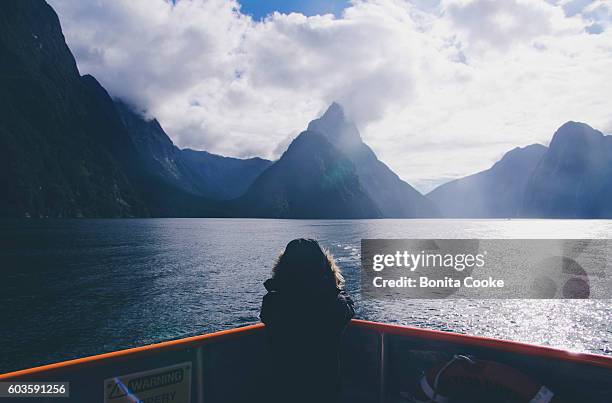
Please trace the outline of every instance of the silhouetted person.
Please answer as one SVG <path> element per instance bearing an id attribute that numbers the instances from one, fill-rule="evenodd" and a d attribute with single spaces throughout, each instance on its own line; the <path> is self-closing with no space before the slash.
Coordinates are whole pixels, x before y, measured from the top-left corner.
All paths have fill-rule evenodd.
<path id="1" fill-rule="evenodd" d="M 317 241 L 309 239 L 297 239 L 290 242 L 279 258 L 273 270 L 273 277 L 264 283 L 268 293 L 264 296 L 260 317 L 266 326 L 269 351 L 269 373 L 264 376 L 266 380 L 265 392 L 271 402 L 332 402 L 340 400 L 339 347 L 340 337 L 347 324 L 354 314 L 353 303 L 348 295 L 342 290 L 343 278 L 332 257 L 321 249 Z"/>

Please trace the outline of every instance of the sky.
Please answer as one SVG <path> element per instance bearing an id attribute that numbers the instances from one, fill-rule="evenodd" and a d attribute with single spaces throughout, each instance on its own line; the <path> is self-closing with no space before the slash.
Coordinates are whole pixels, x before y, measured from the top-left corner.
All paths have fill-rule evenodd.
<path id="1" fill-rule="evenodd" d="M 424 193 L 449 180 L 487 169 L 509 149 L 534 143 L 547 144 L 557 128 L 568 120 L 582 121 L 606 133 L 612 133 L 612 0 L 410 0 L 298 1 L 210 0 L 104 0 L 48 0 L 59 16 L 68 43 L 82 74 L 93 74 L 111 94 L 132 104 L 148 118 L 156 117 L 177 145 L 230 156 L 278 158 L 293 138 L 334 101 L 339 102 L 381 160 L 391 167 L 398 175 Z"/>
<path id="2" fill-rule="evenodd" d="M 240 11 L 244 14 L 252 16 L 255 20 L 260 21 L 275 11 L 287 14 L 292 12 L 299 13 L 309 16 L 331 14 L 339 18 L 342 16 L 342 12 L 349 4 L 349 0 L 256 0 L 238 0 L 241 6 Z"/>

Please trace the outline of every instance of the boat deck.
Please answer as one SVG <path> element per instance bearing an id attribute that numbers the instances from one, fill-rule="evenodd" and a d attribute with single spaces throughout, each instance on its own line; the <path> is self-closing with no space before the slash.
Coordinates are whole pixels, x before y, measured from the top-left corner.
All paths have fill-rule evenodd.
<path id="1" fill-rule="evenodd" d="M 411 394 L 423 373 L 432 367 L 451 358 L 456 354 L 470 355 L 480 359 L 500 362 L 515 368 L 540 381 L 566 402 L 612 402 L 612 357 L 569 352 L 545 347 L 493 339 L 363 321 L 353 320 L 345 333 L 341 358 L 344 400 L 348 402 L 409 402 Z M 184 386 L 160 386 L 157 391 L 150 389 L 145 393 L 176 393 L 173 401 L 205 402 L 253 402 L 262 399 L 262 383 L 265 379 L 265 342 L 264 325 L 258 324 L 240 328 L 88 357 L 0 375 L 0 381 L 70 381 L 70 401 L 85 402 L 109 402 L 138 401 L 135 396 L 129 396 L 114 387 L 115 383 L 124 388 L 123 382 L 141 382 L 149 374 L 159 375 L 158 379 L 171 379 L 173 369 L 182 368 L 188 370 L 180 379 Z"/>

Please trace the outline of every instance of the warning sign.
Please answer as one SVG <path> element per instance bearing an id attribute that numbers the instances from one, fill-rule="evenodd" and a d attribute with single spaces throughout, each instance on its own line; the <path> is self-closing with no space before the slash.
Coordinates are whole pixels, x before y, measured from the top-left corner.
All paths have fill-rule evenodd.
<path id="1" fill-rule="evenodd" d="M 104 385 L 104 403 L 190 403 L 191 385 L 191 361 L 179 364 L 170 366 L 146 371 L 113 377 L 105 380 Z"/>

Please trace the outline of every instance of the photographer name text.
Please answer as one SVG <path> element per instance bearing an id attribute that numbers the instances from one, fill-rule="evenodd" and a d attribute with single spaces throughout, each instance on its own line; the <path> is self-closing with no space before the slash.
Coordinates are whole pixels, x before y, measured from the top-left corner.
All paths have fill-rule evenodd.
<path id="1" fill-rule="evenodd" d="M 462 253 L 433 253 L 422 251 L 415 253 L 407 251 L 398 251 L 392 254 L 377 254 L 372 257 L 372 271 L 381 272 L 386 268 L 399 268 L 407 270 L 411 274 L 417 270 L 453 270 L 459 274 L 466 269 L 479 269 L 485 266 L 486 251 L 478 254 Z M 469 276 L 458 278 L 451 276 L 445 276 L 441 278 L 435 278 L 422 275 L 416 277 L 401 276 L 394 278 L 385 278 L 381 276 L 377 276 L 372 279 L 372 285 L 376 288 L 458 288 L 462 287 L 469 288 L 504 288 L 504 280 L 490 277 L 482 279 Z"/>

